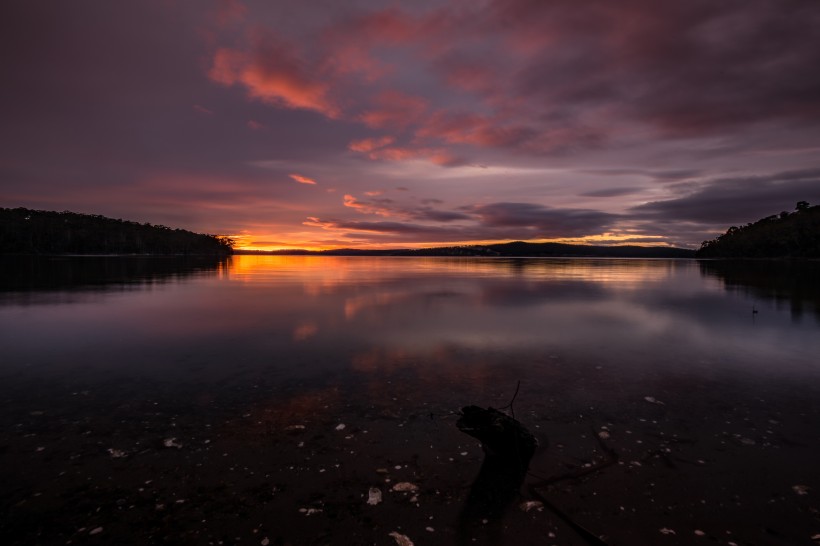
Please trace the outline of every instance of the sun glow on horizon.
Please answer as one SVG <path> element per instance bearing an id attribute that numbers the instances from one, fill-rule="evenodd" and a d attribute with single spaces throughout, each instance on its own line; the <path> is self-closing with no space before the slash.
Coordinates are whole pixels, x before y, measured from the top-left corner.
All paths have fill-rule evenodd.
<path id="1" fill-rule="evenodd" d="M 348 243 L 340 241 L 328 243 L 302 238 L 274 243 L 255 242 L 281 238 L 272 235 L 244 233 L 230 237 L 235 240 L 234 249 L 240 251 L 270 252 L 303 250 L 308 251 L 320 251 L 350 249 L 365 250 L 420 249 L 501 244 L 519 241 L 530 243 L 553 243 L 594 246 L 609 246 L 624 245 L 650 247 L 668 247 L 673 246 L 662 236 L 636 236 L 628 234 L 617 234 L 609 233 L 571 238 L 556 238 L 487 240 L 439 241 L 376 243 L 352 240 Z"/>

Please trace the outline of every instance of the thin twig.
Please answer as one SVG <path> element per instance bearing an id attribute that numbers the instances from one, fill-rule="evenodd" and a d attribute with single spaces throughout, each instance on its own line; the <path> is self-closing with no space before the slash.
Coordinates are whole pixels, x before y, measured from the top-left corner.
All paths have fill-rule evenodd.
<path id="1" fill-rule="evenodd" d="M 519 392 L 520 386 L 520 380 L 518 380 L 516 388 L 513 396 L 509 403 L 498 410 L 503 410 L 509 408 L 512 418 L 515 419 L 513 404 Z"/>

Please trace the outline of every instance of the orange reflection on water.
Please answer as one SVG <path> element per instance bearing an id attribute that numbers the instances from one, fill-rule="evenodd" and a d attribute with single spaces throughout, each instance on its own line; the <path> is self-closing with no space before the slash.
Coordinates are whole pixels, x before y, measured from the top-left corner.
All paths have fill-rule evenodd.
<path id="1" fill-rule="evenodd" d="M 294 329 L 292 336 L 294 341 L 304 341 L 316 335 L 319 330 L 318 325 L 314 322 L 305 322 L 297 325 Z"/>
<path id="2" fill-rule="evenodd" d="M 675 260 L 574 258 L 529 258 L 371 257 L 304 256 L 253 255 L 236 255 L 230 262 L 230 274 L 233 279 L 245 282 L 261 282 L 291 278 L 300 282 L 314 295 L 322 294 L 322 289 L 344 283 L 361 282 L 402 274 L 424 275 L 445 275 L 492 276 L 498 278 L 523 276 L 534 279 L 571 280 L 606 283 L 615 282 L 626 285 L 662 281 L 669 278 L 676 266 Z"/>

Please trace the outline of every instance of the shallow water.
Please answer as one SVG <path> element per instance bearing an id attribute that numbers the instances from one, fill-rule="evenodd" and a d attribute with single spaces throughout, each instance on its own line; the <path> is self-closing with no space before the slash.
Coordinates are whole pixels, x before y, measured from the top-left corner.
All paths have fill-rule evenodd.
<path id="1" fill-rule="evenodd" d="M 589 544 L 576 527 L 583 527 L 609 544 L 689 544 L 696 540 L 758 544 L 810 543 L 820 529 L 816 460 L 820 459 L 820 272 L 818 264 L 743 263 L 649 260 L 372 258 L 237 256 L 224 260 L 117 258 L 3 259 L 0 281 L 0 398 L 4 404 L 0 442 L 0 531 L 10 544 L 120 543 L 397 544 L 392 532 L 408 536 L 416 544 Z M 454 413 L 464 405 L 507 406 L 541 441 L 520 494 L 493 511 L 474 510 L 470 490 L 484 457 L 479 444 L 456 429 Z M 583 476 L 543 486 L 544 480 L 603 462 L 610 447 L 619 461 Z M 552 507 L 522 511 L 526 500 L 548 500 Z M 411 482 L 419 488 L 414 494 L 390 490 L 398 482 Z M 380 488 L 384 502 L 367 505 L 370 487 Z"/>

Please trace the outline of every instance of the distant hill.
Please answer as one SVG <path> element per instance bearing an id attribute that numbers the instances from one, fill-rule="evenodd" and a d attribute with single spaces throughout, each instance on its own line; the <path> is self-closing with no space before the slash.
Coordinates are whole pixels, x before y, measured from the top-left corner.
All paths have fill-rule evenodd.
<path id="1" fill-rule="evenodd" d="M 808 202 L 802 201 L 797 203 L 795 212 L 783 212 L 740 227 L 734 226 L 730 227 L 725 234 L 719 236 L 715 239 L 703 242 L 697 253 L 698 258 L 820 258 L 820 206 L 810 206 Z"/>
<path id="2" fill-rule="evenodd" d="M 225 237 L 200 234 L 159 225 L 144 224 L 101 216 L 75 213 L 34 210 L 22 208 L 0 208 L 0 254 L 146 254 L 223 255 L 231 254 L 233 241 Z"/>
<path id="3" fill-rule="evenodd" d="M 619 246 L 594 246 L 553 243 L 530 243 L 518 241 L 514 242 L 486 245 L 474 245 L 413 249 L 365 250 L 353 249 L 340 249 L 320 251 L 288 250 L 258 253 L 285 255 L 353 256 L 424 256 L 521 257 L 617 257 L 648 258 L 694 258 L 694 251 L 685 249 L 665 247 Z M 237 253 L 256 253 L 245 251 L 237 251 Z"/>

